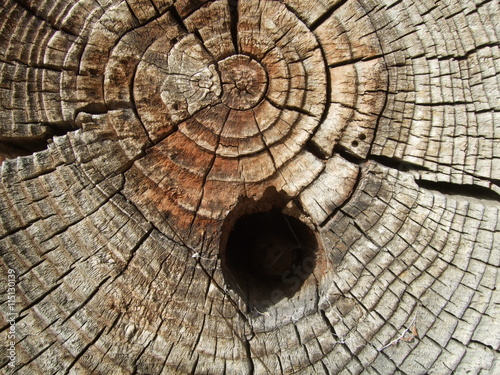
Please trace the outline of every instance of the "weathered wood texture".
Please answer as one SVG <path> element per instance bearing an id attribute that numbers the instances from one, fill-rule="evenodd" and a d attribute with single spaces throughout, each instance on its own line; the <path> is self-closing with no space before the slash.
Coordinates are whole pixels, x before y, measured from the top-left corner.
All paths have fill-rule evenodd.
<path id="1" fill-rule="evenodd" d="M 16 371 L 21 374 L 452 374 L 500 374 L 500 295 L 498 273 L 500 262 L 500 46 L 500 7 L 497 0 L 217 0 L 2 0 L 0 6 L 0 208 L 1 346 L 8 342 L 7 270 L 16 271 Z M 238 247 L 228 238 L 242 216 L 267 211 L 274 207 L 305 224 L 302 235 L 282 221 L 284 239 L 273 239 L 273 222 L 263 221 L 252 226 L 275 242 L 274 250 L 245 255 L 263 274 L 247 275 L 244 264 L 232 268 L 239 258 Z M 310 272 L 284 281 L 271 281 L 304 254 L 311 254 Z M 281 250 L 295 240 L 298 247 L 284 259 Z M 9 359 L 1 353 L 0 370 L 10 374 Z M 249 241 L 260 238 L 260 233 L 243 233 Z"/>

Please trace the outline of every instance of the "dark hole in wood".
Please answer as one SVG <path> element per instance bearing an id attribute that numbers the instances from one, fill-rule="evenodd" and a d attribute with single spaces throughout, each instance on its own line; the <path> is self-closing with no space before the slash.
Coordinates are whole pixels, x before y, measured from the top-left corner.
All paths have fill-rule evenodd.
<path id="1" fill-rule="evenodd" d="M 359 134 L 358 138 L 362 141 L 364 141 L 366 139 L 366 135 L 364 133 L 360 133 L 362 134 Z"/>
<path id="2" fill-rule="evenodd" d="M 359 142 L 355 140 L 353 141 L 351 142 L 353 143 L 351 143 L 353 147 L 357 147 L 359 144 Z"/>
<path id="3" fill-rule="evenodd" d="M 317 240 L 312 230 L 299 220 L 295 218 L 284 214 L 278 209 L 272 209 L 271 211 L 244 215 L 237 220 L 228 238 L 226 247 L 222 259 L 224 272 L 227 285 L 239 294 L 248 304 L 250 308 L 255 308 L 261 312 L 283 299 L 292 297 L 301 287 L 314 270 L 316 261 Z"/>

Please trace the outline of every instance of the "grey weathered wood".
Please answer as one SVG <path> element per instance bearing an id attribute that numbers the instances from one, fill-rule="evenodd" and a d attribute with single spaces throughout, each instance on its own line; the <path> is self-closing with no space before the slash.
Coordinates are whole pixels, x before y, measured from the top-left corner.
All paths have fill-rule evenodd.
<path id="1" fill-rule="evenodd" d="M 498 271 L 500 264 L 500 117 L 500 8 L 498 1 L 320 0 L 215 0 L 105 0 L 4 0 L 0 6 L 0 306 L 0 342 L 9 342 L 8 269 L 16 272 L 16 373 L 127 374 L 353 374 L 494 374 L 500 372 L 500 301 Z M 228 235 L 242 215 L 270 210 L 274 206 L 305 224 L 318 241 L 313 271 L 301 280 L 300 288 L 286 296 L 279 287 L 270 306 L 246 294 L 243 284 L 234 283 L 227 262 Z M 8 358 L 1 354 L 0 371 L 12 374 Z M 272 262 L 280 256 L 263 251 L 261 259 Z M 274 262 L 264 272 L 278 272 Z"/>

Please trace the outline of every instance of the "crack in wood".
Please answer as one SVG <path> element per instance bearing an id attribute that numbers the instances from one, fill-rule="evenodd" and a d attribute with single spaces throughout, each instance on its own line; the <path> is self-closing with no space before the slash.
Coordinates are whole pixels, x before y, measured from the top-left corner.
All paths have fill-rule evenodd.
<path id="1" fill-rule="evenodd" d="M 478 185 L 460 184 L 419 179 L 415 179 L 418 186 L 426 190 L 437 191 L 446 195 L 459 196 L 466 198 L 473 198 L 492 201 L 500 201 L 500 194 L 488 188 Z"/>
<path id="2" fill-rule="evenodd" d="M 245 349 L 247 357 L 249 368 L 249 374 L 252 375 L 254 374 L 255 368 L 254 361 L 252 357 L 252 352 L 250 340 L 246 339 L 243 341 L 245 345 Z M 264 363 L 261 363 L 265 366 L 263 367 L 266 367 Z"/>
<path id="3" fill-rule="evenodd" d="M 117 61 L 136 54 L 134 44 L 120 43 L 124 36 L 141 39 L 141 28 L 169 11 L 173 18 L 164 24 L 188 34 L 189 16 L 216 3 L 203 0 L 156 0 L 111 4 L 49 3 L 20 0 L 6 3 L 4 11 L 5 57 L 0 73 L 4 79 L 0 117 L 7 116 L 0 147 L 19 147 L 21 153 L 44 152 L 4 163 L 0 187 L 2 216 L 1 255 L 6 265 L 22 264 L 22 288 L 28 288 L 31 276 L 39 278 L 39 292 L 22 293 L 21 329 L 22 372 L 42 368 L 48 372 L 87 370 L 97 372 L 109 370 L 141 372 L 234 372 L 236 364 L 251 373 L 338 372 L 365 366 L 367 372 L 457 372 L 493 369 L 496 350 L 493 339 L 496 264 L 495 258 L 500 182 L 495 169 L 496 83 L 497 40 L 493 28 L 495 1 L 479 0 L 475 5 L 453 1 L 437 5 L 400 0 L 378 2 L 335 0 L 328 5 L 297 0 L 242 2 L 229 0 L 230 13 L 222 37 L 212 22 L 194 21 L 192 33 L 212 63 L 228 51 L 217 55 L 219 38 L 237 52 L 261 33 L 271 41 L 247 54 L 274 62 L 277 72 L 294 63 L 274 88 L 274 101 L 264 102 L 269 113 L 285 113 L 284 118 L 269 118 L 252 106 L 253 120 L 235 116 L 233 131 L 242 142 L 225 137 L 227 117 L 220 132 L 217 124 L 194 124 L 192 142 L 206 135 L 208 155 L 199 166 L 195 151 L 182 159 L 190 147 L 183 143 L 163 160 L 160 155 L 185 134 L 178 124 L 163 130 L 161 101 L 151 106 L 159 112 L 156 138 L 136 104 L 133 91 L 137 69 L 123 95 L 99 98 L 99 76 L 106 71 L 106 53 L 114 50 Z M 309 293 L 311 314 L 294 314 L 306 308 L 298 298 L 282 302 L 280 309 L 260 313 L 221 284 L 217 229 L 205 230 L 204 208 L 221 204 L 210 181 L 234 170 L 220 191 L 222 198 L 239 183 L 235 194 L 253 199 L 278 180 L 297 187 L 297 193 L 286 192 L 287 209 L 307 212 L 300 199 L 304 186 L 323 182 L 320 177 L 335 156 L 360 171 L 345 203 L 332 211 L 312 194 L 310 204 L 317 204 L 321 225 L 310 224 L 325 237 L 325 254 L 337 268 L 315 273 L 316 291 L 310 285 L 300 292 Z M 60 307 L 57 298 L 72 282 L 83 263 L 95 260 L 90 254 L 122 256 L 120 265 L 106 264 L 96 281 L 82 279 L 82 290 L 91 295 Z M 415 304 L 424 303 L 422 323 L 426 337 L 407 353 L 401 344 L 377 350 L 400 332 Z M 122 321 L 141 322 L 144 311 L 151 320 L 141 335 L 128 335 L 126 344 L 136 348 L 127 360 L 116 361 L 108 346 L 122 346 Z M 129 127 L 126 115 L 113 131 L 95 132 L 102 123 L 90 121 L 78 131 L 77 117 L 105 117 L 120 109 L 132 110 L 139 123 Z M 78 312 L 92 310 L 107 291 L 116 285 L 120 305 L 106 317 L 89 315 L 84 323 Z M 302 180 L 292 161 L 309 161 L 319 171 L 311 181 Z M 78 229 L 87 225 L 109 243 L 97 251 Z M 149 64 L 161 70 L 169 50 L 157 51 L 151 42 Z M 142 296 L 126 296 L 125 275 L 133 281 L 140 276 Z M 314 80 L 318 64 L 339 70 L 339 77 Z M 378 58 L 382 61 L 385 87 L 368 74 Z M 191 313 L 197 320 L 186 335 L 175 336 L 178 324 L 188 322 Z M 42 136 L 11 136 L 31 126 L 44 128 Z M 295 43 L 295 25 L 299 36 L 320 41 L 321 59 L 314 43 Z M 188 361 L 180 361 L 179 346 L 194 348 Z M 135 267 L 139 251 L 149 255 L 143 270 Z M 193 213 L 181 226 L 170 213 Z M 174 300 L 155 301 L 158 286 Z M 84 248 L 65 249 L 67 235 Z M 193 178 L 201 182 L 201 195 L 189 189 Z M 145 132 L 149 140 L 134 142 L 134 131 Z M 237 127 L 246 120 L 257 124 L 255 131 Z M 69 202 L 79 208 L 74 215 L 60 208 Z M 155 83 L 155 74 L 147 76 L 140 91 Z M 171 264 L 178 265 L 177 280 L 169 281 Z M 108 222 L 107 209 L 116 207 L 117 220 Z M 44 343 L 28 333 L 30 329 L 44 333 Z M 257 9 L 255 24 L 242 10 Z M 120 237 L 126 229 L 121 218 L 133 227 L 133 234 Z M 322 292 L 330 307 L 325 312 L 319 302 Z M 63 119 L 59 121 L 58 92 L 62 98 Z M 259 180 L 261 166 L 273 172 Z M 66 250 L 72 255 L 48 265 Z M 330 181 L 342 180 L 332 167 Z M 195 133 L 204 125 L 218 130 Z M 161 204 L 172 197 L 174 209 Z M 72 333 L 75 316 L 82 325 Z M 364 115 L 371 119 L 353 129 Z M 273 60 L 276 46 L 284 52 Z M 56 266 L 57 275 L 43 275 Z M 151 207 L 166 212 L 148 214 Z M 32 252 L 29 245 L 43 238 Z M 62 361 L 47 362 L 49 354 Z M 357 64 L 352 76 L 344 73 Z M 129 199 L 126 211 L 119 205 Z M 376 142 L 370 142 L 374 126 Z M 286 341 L 287 353 L 279 350 Z M 295 143 L 294 132 L 302 134 Z"/>
<path id="4" fill-rule="evenodd" d="M 365 62 L 375 60 L 382 58 L 383 58 L 387 55 L 384 54 L 377 54 L 369 56 L 364 56 L 336 62 L 328 65 L 329 68 L 335 68 L 344 66 L 349 65 L 354 65 L 357 63 L 361 62 Z M 383 91 L 386 92 L 388 91 Z"/>
<path id="5" fill-rule="evenodd" d="M 341 1 L 336 1 L 332 7 L 331 7 L 311 24 L 309 27 L 310 30 L 313 31 L 316 29 L 327 20 L 342 6 L 348 2 L 347 0 L 339 0 Z"/>
<path id="6" fill-rule="evenodd" d="M 68 320 L 69 320 L 78 312 L 82 310 L 84 306 L 92 300 L 96 294 L 100 291 L 102 286 L 109 280 L 111 279 L 111 276 L 107 276 L 109 277 L 104 278 L 99 284 L 90 294 L 77 308 L 70 312 L 66 318 L 61 322 L 61 325 L 65 324 Z"/>
<path id="7" fill-rule="evenodd" d="M 232 42 L 234 47 L 235 53 L 240 53 L 240 48 L 238 36 L 239 14 L 238 0 L 228 0 L 228 3 L 230 11 L 230 29 Z"/>
<path id="8" fill-rule="evenodd" d="M 100 338 L 103 334 L 107 327 L 105 325 L 99 332 L 92 340 L 92 341 L 87 344 L 75 357 L 68 367 L 66 368 L 65 375 L 68 375 L 73 367 L 78 363 L 80 358 L 94 345 L 95 345 Z"/>
<path id="9" fill-rule="evenodd" d="M 370 155 L 368 160 L 372 160 L 387 167 L 391 169 L 395 169 L 399 171 L 407 172 L 414 171 L 431 171 L 426 167 L 421 165 L 406 161 L 404 159 L 393 157 L 389 157 L 381 155 Z"/>
<path id="10" fill-rule="evenodd" d="M 44 353 L 56 344 L 58 342 L 55 340 L 48 345 L 37 353 L 31 358 L 26 362 L 19 365 L 19 366 L 16 370 L 16 372 L 28 366 L 29 366 L 30 363 L 34 362 L 37 358 L 41 357 Z"/>

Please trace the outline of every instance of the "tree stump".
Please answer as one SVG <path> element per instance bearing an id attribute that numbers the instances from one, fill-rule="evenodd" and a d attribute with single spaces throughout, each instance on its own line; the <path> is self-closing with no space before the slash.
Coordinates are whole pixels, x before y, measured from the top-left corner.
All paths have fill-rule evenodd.
<path id="1" fill-rule="evenodd" d="M 500 9 L 498 1 L 322 0 L 3 0 L 0 10 L 0 198 L 1 344 L 8 348 L 0 363 L 3 373 L 38 374 L 500 374 L 499 210 L 500 178 Z"/>

